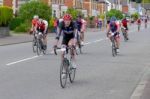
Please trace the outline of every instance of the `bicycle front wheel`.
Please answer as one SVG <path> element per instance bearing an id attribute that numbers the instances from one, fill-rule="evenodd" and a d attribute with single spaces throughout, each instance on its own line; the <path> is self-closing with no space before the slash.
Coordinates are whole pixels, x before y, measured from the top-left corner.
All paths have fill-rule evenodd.
<path id="1" fill-rule="evenodd" d="M 37 55 L 40 55 L 41 53 L 41 45 L 39 40 L 37 40 L 37 44 L 36 49 Z"/>
<path id="2" fill-rule="evenodd" d="M 115 44 L 114 40 L 112 43 L 112 55 L 114 58 L 117 54 Z"/>
<path id="3" fill-rule="evenodd" d="M 70 66 L 69 71 L 69 79 L 71 83 L 73 83 L 75 78 L 76 71 L 77 70 L 71 67 L 73 66 Z"/>
<path id="4" fill-rule="evenodd" d="M 69 61 L 66 59 L 64 59 L 60 67 L 60 84 L 62 88 L 65 88 L 67 80 L 68 75 L 68 71 Z"/>
<path id="5" fill-rule="evenodd" d="M 35 54 L 36 52 L 36 46 L 37 46 L 35 38 L 34 38 L 32 42 L 32 49 Z"/>

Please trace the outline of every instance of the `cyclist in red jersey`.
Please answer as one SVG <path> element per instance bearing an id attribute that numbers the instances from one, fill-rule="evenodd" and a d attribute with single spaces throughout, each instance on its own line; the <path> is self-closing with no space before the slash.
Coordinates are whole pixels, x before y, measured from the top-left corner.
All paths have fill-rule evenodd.
<path id="1" fill-rule="evenodd" d="M 47 49 L 47 40 L 48 26 L 48 22 L 46 20 L 40 19 L 39 19 L 38 23 L 36 25 L 36 31 L 41 32 L 43 35 L 44 45 L 44 49 Z"/>
<path id="2" fill-rule="evenodd" d="M 127 41 L 128 39 L 128 21 L 125 17 L 122 21 L 122 27 L 125 28 L 126 33 L 127 37 Z"/>
<path id="3" fill-rule="evenodd" d="M 139 19 L 141 18 L 137 19 L 138 31 L 140 31 L 141 23 L 141 19 Z"/>
<path id="4" fill-rule="evenodd" d="M 37 24 L 39 20 L 39 16 L 35 15 L 32 20 L 32 26 L 30 32 L 31 34 L 36 31 L 36 24 Z"/>

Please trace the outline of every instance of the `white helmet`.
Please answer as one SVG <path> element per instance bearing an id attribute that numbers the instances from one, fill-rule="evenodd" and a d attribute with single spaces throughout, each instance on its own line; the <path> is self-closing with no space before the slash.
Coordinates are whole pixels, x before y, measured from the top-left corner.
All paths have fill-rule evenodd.
<path id="1" fill-rule="evenodd" d="M 43 21 L 42 17 L 41 19 L 40 17 L 39 22 L 42 23 Z"/>
<path id="2" fill-rule="evenodd" d="M 39 16 L 38 15 L 34 15 L 33 19 L 34 18 L 35 19 L 39 19 Z"/>

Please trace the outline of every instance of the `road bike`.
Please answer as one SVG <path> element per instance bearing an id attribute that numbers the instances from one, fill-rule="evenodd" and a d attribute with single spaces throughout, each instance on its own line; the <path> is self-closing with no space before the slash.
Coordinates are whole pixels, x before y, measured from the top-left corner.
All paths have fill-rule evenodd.
<path id="1" fill-rule="evenodd" d="M 126 28 L 122 27 L 121 26 L 121 30 L 124 38 L 124 41 L 127 41 L 128 39 Z"/>
<path id="2" fill-rule="evenodd" d="M 36 55 L 40 55 L 42 51 L 44 55 L 45 53 L 46 55 L 46 50 L 47 50 L 45 46 L 43 40 L 44 36 L 41 32 L 38 32 L 34 33 L 34 35 L 32 44 L 33 52 L 36 53 L 38 54 Z"/>
<path id="3" fill-rule="evenodd" d="M 65 88 L 66 86 L 68 75 L 69 77 L 69 79 L 71 83 L 73 83 L 75 78 L 76 70 L 77 69 L 73 68 L 72 63 L 72 56 L 74 48 L 74 47 L 59 48 L 58 47 L 56 48 L 55 46 L 54 50 L 55 48 L 55 53 L 57 56 L 57 49 L 60 49 L 62 53 L 63 51 L 64 55 L 63 59 L 61 63 L 60 70 L 60 84 L 62 88 Z"/>

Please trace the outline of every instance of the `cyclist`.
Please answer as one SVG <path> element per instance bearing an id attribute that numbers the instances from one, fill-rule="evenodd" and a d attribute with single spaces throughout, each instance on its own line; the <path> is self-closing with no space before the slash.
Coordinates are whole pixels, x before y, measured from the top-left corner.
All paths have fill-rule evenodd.
<path id="1" fill-rule="evenodd" d="M 76 68 L 75 59 L 75 48 L 76 44 L 77 32 L 77 27 L 75 23 L 74 21 L 73 23 L 72 16 L 69 14 L 65 14 L 63 17 L 63 21 L 59 24 L 58 31 L 57 29 L 56 43 L 54 47 L 57 47 L 59 39 L 61 35 L 62 32 L 63 34 L 62 47 L 69 47 L 73 48 L 73 52 L 72 53 L 74 54 L 71 54 L 73 60 L 72 67 L 75 68 Z M 64 57 L 64 53 L 62 53 L 62 61 Z"/>
<path id="2" fill-rule="evenodd" d="M 116 20 L 116 17 L 112 16 L 110 20 L 110 23 L 108 24 L 107 31 L 107 36 L 111 41 L 111 32 L 114 33 L 116 45 L 117 49 L 117 53 L 119 53 L 120 37 L 119 34 L 119 29 L 120 31 L 118 24 L 116 22 L 117 18 Z"/>
<path id="3" fill-rule="evenodd" d="M 146 14 L 144 18 L 145 28 L 147 28 L 147 25 L 148 17 L 147 18 Z"/>
<path id="4" fill-rule="evenodd" d="M 31 28 L 30 33 L 31 35 L 34 31 L 35 33 L 36 27 L 36 26 L 39 20 L 39 16 L 35 15 L 34 16 L 32 20 L 32 27 Z"/>
<path id="5" fill-rule="evenodd" d="M 76 21 L 78 32 L 80 33 L 81 39 L 81 45 L 83 45 L 84 37 L 84 33 L 83 28 L 85 23 L 83 21 L 85 20 L 83 20 L 81 15 L 79 15 Z"/>
<path id="6" fill-rule="evenodd" d="M 126 35 L 127 37 L 127 41 L 128 39 L 128 22 L 126 18 L 126 16 L 122 21 L 122 26 L 125 30 Z"/>
<path id="7" fill-rule="evenodd" d="M 140 31 L 141 23 L 141 19 L 139 18 L 137 19 L 138 31 Z"/>
<path id="8" fill-rule="evenodd" d="M 45 49 L 46 51 L 47 47 L 47 40 L 48 26 L 48 22 L 46 20 L 40 19 L 39 20 L 36 26 L 37 31 L 42 32 L 43 36 L 43 42 L 44 44 L 43 49 Z"/>

